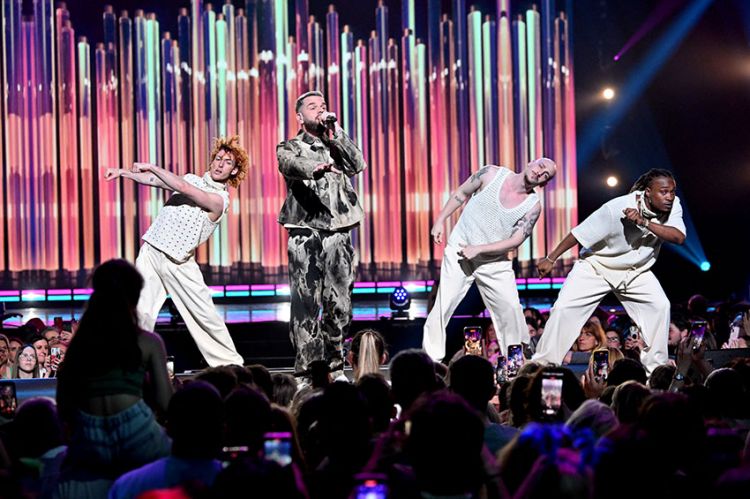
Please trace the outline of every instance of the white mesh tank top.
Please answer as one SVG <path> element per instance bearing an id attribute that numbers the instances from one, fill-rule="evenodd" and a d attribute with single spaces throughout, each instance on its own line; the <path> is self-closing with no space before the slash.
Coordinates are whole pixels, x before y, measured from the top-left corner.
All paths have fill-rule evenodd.
<path id="1" fill-rule="evenodd" d="M 448 243 L 454 246 L 461 244 L 475 245 L 488 244 L 507 239 L 511 236 L 513 227 L 538 201 L 538 196 L 534 191 L 516 207 L 508 209 L 502 206 L 499 197 L 499 193 L 506 178 L 512 173 L 509 169 L 502 167 L 496 167 L 498 170 L 493 180 L 483 189 L 475 193 L 467 203 L 449 239 Z"/>

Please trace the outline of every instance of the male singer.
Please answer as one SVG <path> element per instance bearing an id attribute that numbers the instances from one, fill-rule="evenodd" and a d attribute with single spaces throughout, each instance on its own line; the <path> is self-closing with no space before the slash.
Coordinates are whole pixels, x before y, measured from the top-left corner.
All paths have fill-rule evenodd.
<path id="1" fill-rule="evenodd" d="M 308 376 L 309 364 L 316 360 L 326 360 L 335 377 L 343 369 L 342 339 L 348 330 L 352 315 L 351 296 L 356 265 L 356 256 L 351 240 L 351 230 L 359 224 L 363 217 L 363 211 L 356 193 L 352 187 L 350 178 L 365 169 L 366 165 L 360 150 L 337 123 L 335 113 L 328 112 L 323 94 L 318 91 L 310 91 L 298 97 L 295 106 L 296 117 L 301 128 L 298 135 L 276 146 L 279 169 L 287 184 L 287 197 L 277 220 L 288 230 L 288 251 L 291 300 L 290 337 L 296 351 L 295 370 L 298 376 Z"/>

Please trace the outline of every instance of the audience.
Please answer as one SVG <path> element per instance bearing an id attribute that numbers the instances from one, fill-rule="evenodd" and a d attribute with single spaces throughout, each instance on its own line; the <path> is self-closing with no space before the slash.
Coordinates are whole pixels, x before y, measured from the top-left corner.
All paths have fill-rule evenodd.
<path id="1" fill-rule="evenodd" d="M 605 324 L 594 316 L 586 324 L 571 351 L 589 361 L 589 370 L 580 380 L 569 369 L 526 362 L 514 379 L 497 378 L 491 359 L 459 354 L 448 366 L 434 363 L 422 350 L 404 350 L 394 357 L 386 373 L 387 348 L 380 332 L 369 329 L 356 333 L 348 358 L 353 368 L 354 384 L 333 380 L 328 365 L 311 363 L 311 385 L 299 386 L 292 375 L 271 372 L 263 365 L 214 367 L 182 380 L 183 386 L 174 396 L 166 374 L 166 354 L 159 336 L 139 330 L 135 309 L 142 282 L 132 265 L 116 260 L 101 265 L 93 274 L 93 294 L 80 323 L 48 327 L 39 319 L 0 335 L 0 378 L 25 379 L 58 375 L 57 402 L 35 397 L 20 404 L 13 421 L 0 425 L 0 497 L 234 497 L 347 498 L 362 493 L 359 483 L 385 483 L 390 497 L 690 497 L 745 497 L 750 478 L 750 359 L 739 356 L 727 363 L 706 353 L 720 341 L 725 348 L 743 348 L 750 322 L 745 304 L 710 304 L 701 296 L 692 297 L 687 309 L 676 305 L 670 321 L 669 344 L 674 360 L 648 374 L 639 361 L 638 350 L 649 347 L 638 337 L 638 329 L 626 315 L 612 316 Z M 543 380 L 553 373 L 562 379 L 559 411 L 542 410 Z M 594 378 L 591 351 L 607 348 L 610 367 L 606 379 Z M 544 316 L 533 308 L 524 311 L 532 341 L 543 331 Z M 690 321 L 706 320 L 710 325 L 701 345 L 695 342 Z M 272 437 L 288 444 L 288 460 L 280 460 L 268 449 Z"/>

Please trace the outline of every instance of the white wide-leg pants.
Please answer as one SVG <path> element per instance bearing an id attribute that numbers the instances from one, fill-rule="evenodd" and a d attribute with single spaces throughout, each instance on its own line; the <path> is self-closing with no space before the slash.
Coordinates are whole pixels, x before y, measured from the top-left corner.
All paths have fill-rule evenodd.
<path id="1" fill-rule="evenodd" d="M 459 257 L 457 253 L 460 248 L 447 244 L 443 256 L 439 286 L 435 303 L 426 320 L 423 333 L 423 347 L 431 358 L 438 360 L 445 358 L 446 327 L 451 317 L 472 284 L 475 281 L 493 322 L 501 352 L 506 352 L 508 345 L 529 341 L 528 331 L 522 311 L 511 261 L 503 261 L 484 263 L 474 263 Z"/>
<path id="2" fill-rule="evenodd" d="M 136 266 L 144 280 L 144 287 L 141 293 L 137 309 L 141 328 L 149 331 L 153 331 L 161 307 L 169 294 L 186 325 L 188 330 L 206 361 L 210 367 L 233 364 L 243 365 L 243 359 L 237 351 L 225 323 L 221 318 L 215 308 L 210 291 L 205 283 L 199 267 L 192 257 L 184 263 L 176 263 L 165 254 L 147 243 L 143 243 L 136 261 Z"/>
<path id="3" fill-rule="evenodd" d="M 642 330 L 642 337 L 646 347 L 641 353 L 641 361 L 649 374 L 654 368 L 667 363 L 668 357 L 667 345 L 670 314 L 670 303 L 658 281 L 651 271 L 643 272 L 633 279 L 626 287 L 615 289 L 585 260 L 580 260 L 574 266 L 567 278 L 552 309 L 543 333 L 532 360 L 543 362 L 560 364 L 578 337 L 582 327 L 607 293 L 613 292 L 621 303 L 629 316 Z"/>

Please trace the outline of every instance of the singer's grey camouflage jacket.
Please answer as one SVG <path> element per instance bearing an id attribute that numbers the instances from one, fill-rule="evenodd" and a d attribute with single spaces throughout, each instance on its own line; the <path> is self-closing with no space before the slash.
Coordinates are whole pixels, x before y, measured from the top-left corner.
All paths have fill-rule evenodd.
<path id="1" fill-rule="evenodd" d="M 349 178 L 365 169 L 366 165 L 361 151 L 341 128 L 337 127 L 336 131 L 330 139 L 320 139 L 302 131 L 295 137 L 277 145 L 277 156 L 279 170 L 285 178 L 287 186 L 287 197 L 278 217 L 279 223 L 298 227 L 308 227 L 313 229 L 335 231 L 357 225 L 363 219 L 363 210 Z M 336 166 L 343 174 L 330 172 L 314 177 L 313 172 L 318 165 L 334 162 Z"/>

